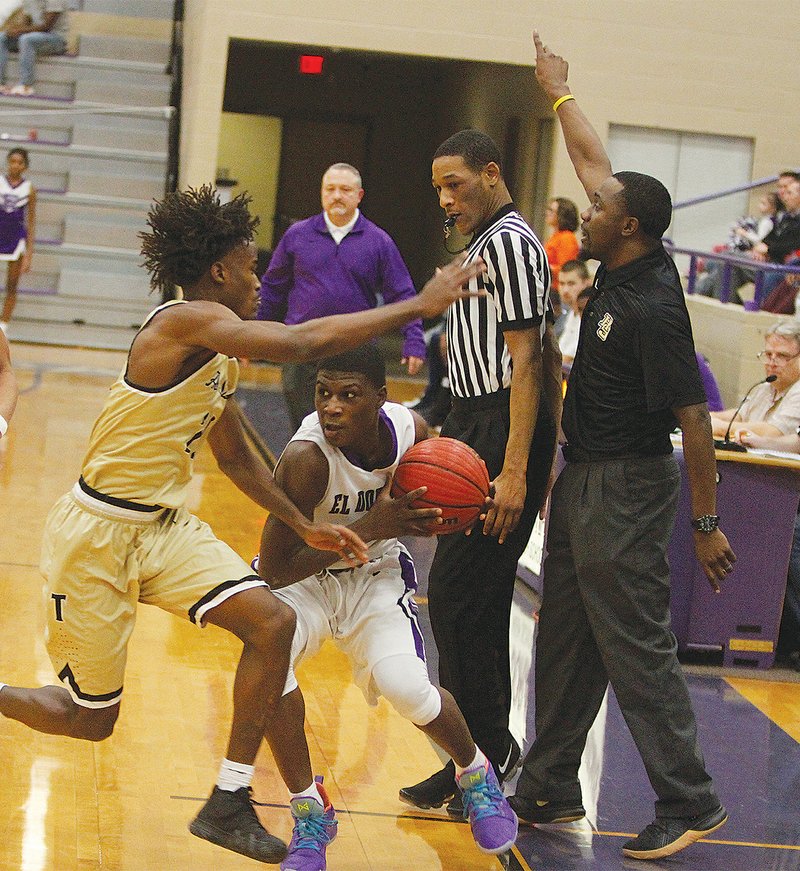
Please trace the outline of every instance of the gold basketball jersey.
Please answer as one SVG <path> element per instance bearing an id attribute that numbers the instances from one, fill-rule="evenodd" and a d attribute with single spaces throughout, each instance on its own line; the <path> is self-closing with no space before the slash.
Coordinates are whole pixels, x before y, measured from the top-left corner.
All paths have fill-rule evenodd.
<path id="1" fill-rule="evenodd" d="M 238 360 L 217 353 L 212 359 L 182 381 L 161 389 L 148 390 L 132 385 L 126 378 L 127 365 L 111 388 L 109 396 L 93 428 L 87 453 L 83 462 L 82 477 L 87 485 L 100 493 L 117 499 L 140 504 L 176 508 L 184 504 L 195 455 L 209 430 L 220 417 L 228 399 L 235 392 L 239 373 Z M 149 315 L 148 320 L 166 306 L 161 306 Z"/>

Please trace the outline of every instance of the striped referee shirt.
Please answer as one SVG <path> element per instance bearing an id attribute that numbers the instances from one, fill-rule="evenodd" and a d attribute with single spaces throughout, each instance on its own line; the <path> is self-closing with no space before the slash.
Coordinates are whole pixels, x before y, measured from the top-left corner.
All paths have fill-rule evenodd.
<path id="1" fill-rule="evenodd" d="M 467 264 L 479 257 L 486 263 L 487 272 L 470 280 L 469 290 L 487 289 L 486 297 L 465 298 L 451 305 L 447 312 L 448 374 L 453 395 L 460 398 L 470 398 L 493 393 L 511 386 L 512 360 L 503 337 L 504 330 L 519 330 L 539 326 L 540 338 L 544 335 L 550 285 L 550 272 L 544 247 L 512 203 L 501 208 L 477 230 L 467 250 Z"/>

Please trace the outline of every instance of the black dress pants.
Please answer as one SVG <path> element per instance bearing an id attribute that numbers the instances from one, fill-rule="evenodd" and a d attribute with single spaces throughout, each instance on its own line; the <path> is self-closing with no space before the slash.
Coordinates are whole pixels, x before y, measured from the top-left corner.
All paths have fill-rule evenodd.
<path id="1" fill-rule="evenodd" d="M 510 745 L 508 722 L 511 703 L 511 685 L 509 655 L 509 621 L 518 560 L 528 541 L 550 472 L 555 436 L 553 420 L 546 405 L 542 400 L 527 469 L 527 492 L 524 510 L 518 526 L 501 546 L 495 536 L 484 536 L 480 525 L 468 536 L 461 532 L 440 537 L 429 577 L 429 613 L 439 656 L 439 683 L 454 695 L 476 742 L 497 769 L 505 763 Z M 458 439 L 474 448 L 486 463 L 491 481 L 501 472 L 509 430 L 509 390 L 471 400 L 454 399 L 453 409 L 442 427 L 441 435 Z"/>
<path id="2" fill-rule="evenodd" d="M 544 590 L 537 635 L 535 669 L 536 739 L 524 761 L 516 793 L 525 799 L 576 803 L 581 801 L 578 771 L 586 739 L 610 682 L 656 794 L 656 817 L 690 817 L 715 809 L 719 803 L 698 744 L 696 723 L 670 623 L 670 587 L 667 550 L 675 518 L 680 479 L 677 463 L 671 456 L 567 463 L 553 491 L 544 575 Z"/>

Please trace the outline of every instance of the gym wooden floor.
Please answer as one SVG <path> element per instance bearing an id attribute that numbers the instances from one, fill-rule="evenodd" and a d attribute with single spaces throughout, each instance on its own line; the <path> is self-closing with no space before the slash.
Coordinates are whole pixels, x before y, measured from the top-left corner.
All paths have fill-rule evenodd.
<path id="1" fill-rule="evenodd" d="M 213 627 L 201 631 L 153 608 L 142 607 L 132 642 L 122 712 L 115 734 L 100 745 L 41 735 L 0 717 L 0 870 L 5 871 L 194 871 L 198 868 L 237 869 L 264 867 L 193 838 L 186 827 L 213 785 L 225 747 L 231 714 L 230 695 L 239 643 Z M 340 814 L 340 836 L 329 851 L 329 867 L 341 871 L 439 871 L 496 871 L 503 866 L 520 869 L 623 868 L 618 846 L 625 813 L 614 830 L 594 835 L 594 853 L 584 835 L 523 833 L 513 854 L 504 861 L 478 853 L 466 825 L 449 822 L 441 811 L 413 813 L 397 799 L 397 788 L 426 776 L 439 762 L 427 739 L 383 702 L 371 710 L 351 682 L 349 667 L 339 652 L 328 646 L 299 672 L 308 708 L 308 735 L 313 759 Z M 0 441 L 0 675 L 3 682 L 32 686 L 55 682 L 43 645 L 38 554 L 43 524 L 52 503 L 75 482 L 92 423 L 125 357 L 120 353 L 57 349 L 13 344 L 11 353 L 23 394 L 8 436 Z M 756 784 L 783 805 L 788 823 L 761 836 L 734 831 L 714 843 L 745 850 L 741 857 L 723 846 L 697 845 L 669 867 L 750 871 L 800 867 L 797 821 L 800 816 L 800 684 L 714 678 L 712 719 L 721 717 L 717 703 L 728 711 L 727 741 L 736 742 L 744 717 L 756 718 L 781 735 L 780 757 L 764 763 L 783 772 L 781 793 L 773 796 L 770 782 Z M 220 474 L 208 452 L 199 455 L 190 507 L 247 559 L 254 553 L 264 516 Z M 254 788 L 266 826 L 288 841 L 292 829 L 283 787 L 266 748 L 259 757 Z M 739 819 L 749 816 L 749 784 L 744 785 Z M 638 814 L 639 829 L 651 819 L 647 810 Z M 632 793 L 619 790 L 616 797 L 625 805 Z M 612 712 L 606 726 L 606 738 L 616 721 Z M 775 751 L 775 734 L 769 730 L 768 745 Z M 639 786 L 645 806 L 652 798 Z"/>

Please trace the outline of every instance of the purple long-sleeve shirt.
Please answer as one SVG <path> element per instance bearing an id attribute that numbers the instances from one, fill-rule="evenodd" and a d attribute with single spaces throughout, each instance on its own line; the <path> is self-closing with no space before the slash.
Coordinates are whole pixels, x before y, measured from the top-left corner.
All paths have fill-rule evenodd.
<path id="1" fill-rule="evenodd" d="M 414 285 L 400 253 L 391 237 L 383 230 L 360 214 L 354 226 L 338 245 L 329 233 L 323 212 L 290 226 L 276 248 L 262 280 L 258 319 L 277 320 L 293 324 L 324 316 L 362 311 L 377 306 L 379 292 L 386 304 L 415 296 Z M 401 329 L 404 335 L 403 356 L 426 357 L 421 320 L 414 320 Z"/>

